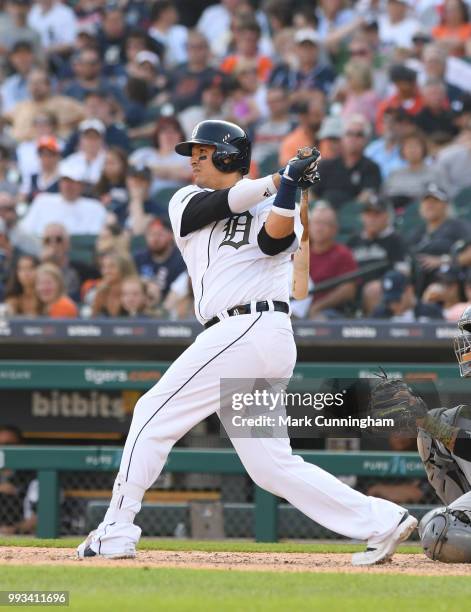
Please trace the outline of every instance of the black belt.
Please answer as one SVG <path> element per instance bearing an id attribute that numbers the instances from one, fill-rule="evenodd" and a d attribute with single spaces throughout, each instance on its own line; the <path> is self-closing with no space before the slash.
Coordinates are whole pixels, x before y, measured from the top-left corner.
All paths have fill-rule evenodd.
<path id="1" fill-rule="evenodd" d="M 260 301 L 255 303 L 255 310 L 252 311 L 252 305 L 250 304 L 239 305 L 231 308 L 226 311 L 229 317 L 247 314 L 251 314 L 254 312 L 263 312 L 271 310 L 270 305 L 268 301 Z M 289 313 L 289 304 L 281 301 L 273 301 L 273 310 L 278 312 Z M 208 328 L 222 320 L 217 315 L 204 324 L 204 328 Z"/>

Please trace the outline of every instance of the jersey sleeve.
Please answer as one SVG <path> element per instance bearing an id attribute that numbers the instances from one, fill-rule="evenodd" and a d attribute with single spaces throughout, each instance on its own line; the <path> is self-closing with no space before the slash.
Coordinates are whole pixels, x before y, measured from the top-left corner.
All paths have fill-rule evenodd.
<path id="1" fill-rule="evenodd" d="M 175 239 L 177 244 L 184 242 L 190 236 L 181 237 L 181 226 L 182 216 L 186 206 L 193 195 L 204 192 L 204 190 L 195 185 L 189 185 L 177 191 L 172 197 L 169 203 L 169 215 Z"/>
<path id="2" fill-rule="evenodd" d="M 257 219 L 257 234 L 259 233 L 267 219 L 272 207 L 275 196 L 272 197 L 262 202 L 255 207 L 255 215 Z M 298 204 L 296 204 L 296 214 L 294 218 L 294 232 L 296 237 L 288 248 L 283 251 L 285 253 L 292 253 L 296 252 L 300 244 L 303 232 L 303 228 L 300 216 L 300 208 Z"/>

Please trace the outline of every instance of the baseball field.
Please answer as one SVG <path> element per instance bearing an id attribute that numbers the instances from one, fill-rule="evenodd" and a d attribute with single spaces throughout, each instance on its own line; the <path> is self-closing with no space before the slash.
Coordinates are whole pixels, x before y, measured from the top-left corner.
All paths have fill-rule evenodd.
<path id="1" fill-rule="evenodd" d="M 39 590 L 70 591 L 70 610 L 102 611 L 153 610 L 188 611 L 252 611 L 288 612 L 292 610 L 359 611 L 468 611 L 471 598 L 471 565 L 445 565 L 430 561 L 415 546 L 404 546 L 389 564 L 367 568 L 352 568 L 349 555 L 362 547 L 342 544 L 296 543 L 262 544 L 240 541 L 142 540 L 136 560 L 76 559 L 74 550 L 78 539 L 44 540 L 11 538 L 0 540 L 0 591 Z"/>

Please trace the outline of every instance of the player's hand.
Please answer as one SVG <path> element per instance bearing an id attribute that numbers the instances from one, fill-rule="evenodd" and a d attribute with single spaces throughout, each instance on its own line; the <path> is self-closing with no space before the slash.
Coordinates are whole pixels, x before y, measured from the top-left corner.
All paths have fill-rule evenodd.
<path id="1" fill-rule="evenodd" d="M 415 435 L 418 423 L 422 419 L 427 415 L 427 408 L 423 400 L 415 394 L 405 381 L 398 379 L 389 379 L 385 373 L 381 373 L 380 379 L 372 389 L 370 399 L 370 408 L 369 413 L 371 417 L 383 419 L 394 419 L 394 430 L 404 432 L 411 433 Z"/>
<path id="2" fill-rule="evenodd" d="M 286 166 L 280 172 L 283 178 L 296 183 L 302 189 L 306 189 L 316 182 L 320 180 L 320 176 L 317 170 L 317 166 L 320 159 L 320 152 L 315 148 L 300 149 L 297 156 L 289 160 Z"/>

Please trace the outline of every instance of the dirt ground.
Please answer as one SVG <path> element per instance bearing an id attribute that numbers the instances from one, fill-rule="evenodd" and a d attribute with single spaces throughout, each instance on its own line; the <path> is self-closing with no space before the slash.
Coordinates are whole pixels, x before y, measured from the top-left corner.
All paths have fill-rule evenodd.
<path id="1" fill-rule="evenodd" d="M 78 564 L 82 566 L 133 567 L 141 568 L 170 567 L 231 570 L 291 572 L 327 572 L 426 575 L 442 575 L 471 576 L 471 565 L 458 564 L 450 565 L 434 562 L 419 554 L 396 554 L 392 561 L 386 564 L 367 568 L 356 568 L 350 565 L 351 554 L 292 553 L 260 553 L 177 551 L 139 551 L 135 560 L 107 560 L 102 558 L 80 559 L 75 558 L 75 550 L 62 548 L 0 547 L 0 565 L 67 565 Z"/>

